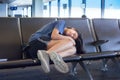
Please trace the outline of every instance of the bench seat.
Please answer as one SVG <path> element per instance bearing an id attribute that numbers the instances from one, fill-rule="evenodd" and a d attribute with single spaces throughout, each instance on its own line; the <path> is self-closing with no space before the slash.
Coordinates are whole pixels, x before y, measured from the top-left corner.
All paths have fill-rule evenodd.
<path id="1" fill-rule="evenodd" d="M 111 51 L 111 52 L 97 53 L 89 53 L 78 55 L 74 55 L 67 57 L 63 58 L 65 62 L 78 62 L 88 60 L 95 60 L 107 58 L 110 58 L 120 55 L 120 54 L 119 54 L 116 52 Z M 37 59 L 22 59 L 20 60 L 6 61 L 0 62 L 0 69 L 8 69 L 12 68 L 25 67 L 34 66 L 41 65 L 40 61 Z M 53 64 L 52 60 L 50 63 L 51 64 Z"/>

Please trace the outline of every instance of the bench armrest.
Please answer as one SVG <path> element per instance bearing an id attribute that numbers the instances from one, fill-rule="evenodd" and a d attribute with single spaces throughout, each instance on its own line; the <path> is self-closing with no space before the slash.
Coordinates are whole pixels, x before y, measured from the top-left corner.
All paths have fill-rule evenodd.
<path id="1" fill-rule="evenodd" d="M 92 42 L 91 45 L 96 46 L 101 46 L 103 44 L 108 42 L 110 40 L 99 40 Z"/>

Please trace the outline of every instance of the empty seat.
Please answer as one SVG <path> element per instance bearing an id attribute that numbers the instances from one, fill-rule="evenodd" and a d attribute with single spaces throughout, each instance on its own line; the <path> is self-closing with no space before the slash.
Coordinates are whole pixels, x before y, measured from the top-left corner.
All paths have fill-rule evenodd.
<path id="1" fill-rule="evenodd" d="M 96 35 L 97 41 L 98 41 L 102 40 L 106 42 L 100 45 L 99 46 L 100 52 L 103 53 L 112 53 L 113 55 L 111 57 L 112 61 L 114 61 L 114 64 L 115 62 L 118 67 L 119 65 L 119 64 L 116 58 L 116 57 L 120 56 L 120 54 L 118 53 L 120 50 L 120 32 L 119 28 L 118 21 L 117 19 L 94 19 L 92 20 L 93 24 L 93 27 Z M 108 59 L 104 59 L 103 62 L 104 69 L 103 67 L 104 72 L 106 69 L 107 71 L 107 65 Z M 110 57 L 110 55 L 107 56 Z"/>
<path id="2" fill-rule="evenodd" d="M 11 60 L 15 60 L 22 59 L 22 54 L 21 43 L 19 29 L 18 23 L 18 19 L 16 18 L 0 18 L 0 61 Z"/>
<path id="3" fill-rule="evenodd" d="M 120 32 L 119 28 L 118 21 L 117 19 L 93 19 L 92 22 L 93 20 L 93 24 L 94 30 L 98 41 L 99 40 L 106 40 L 108 41 L 100 46 L 101 51 L 120 51 Z"/>

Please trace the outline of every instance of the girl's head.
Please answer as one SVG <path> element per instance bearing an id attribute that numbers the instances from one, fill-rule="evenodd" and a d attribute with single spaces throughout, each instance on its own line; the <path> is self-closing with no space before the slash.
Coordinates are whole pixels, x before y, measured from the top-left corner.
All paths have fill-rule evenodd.
<path id="1" fill-rule="evenodd" d="M 66 27 L 64 31 L 64 34 L 67 36 L 69 36 L 73 38 L 73 39 L 77 39 L 78 37 L 78 33 L 76 29 L 72 27 Z"/>

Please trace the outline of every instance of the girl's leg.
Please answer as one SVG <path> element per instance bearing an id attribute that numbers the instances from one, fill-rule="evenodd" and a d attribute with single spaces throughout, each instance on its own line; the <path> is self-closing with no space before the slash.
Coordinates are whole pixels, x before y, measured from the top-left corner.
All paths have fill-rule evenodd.
<path id="1" fill-rule="evenodd" d="M 55 66 L 55 68 L 59 71 L 63 73 L 65 73 L 69 71 L 68 65 L 63 61 L 62 57 L 66 57 L 65 56 L 71 55 L 76 52 L 75 47 L 73 49 L 73 45 L 74 45 L 72 41 L 70 40 L 66 39 L 64 40 L 54 40 L 50 41 L 49 45 L 48 43 L 48 48 L 47 53 L 49 54 L 50 58 L 53 62 Z M 69 53 L 70 51 L 70 55 Z M 70 50 L 71 49 L 73 50 Z"/>
<path id="2" fill-rule="evenodd" d="M 61 52 L 58 52 L 58 53 L 61 57 L 65 57 L 70 56 L 76 53 L 76 48 L 77 47 L 73 46 L 72 47 L 65 50 Z"/>
<path id="3" fill-rule="evenodd" d="M 70 40 L 67 39 L 63 40 L 51 40 L 48 44 L 48 50 L 47 51 L 48 53 L 53 52 L 53 51 L 58 53 L 68 49 L 72 47 L 73 46 L 73 42 Z"/>

